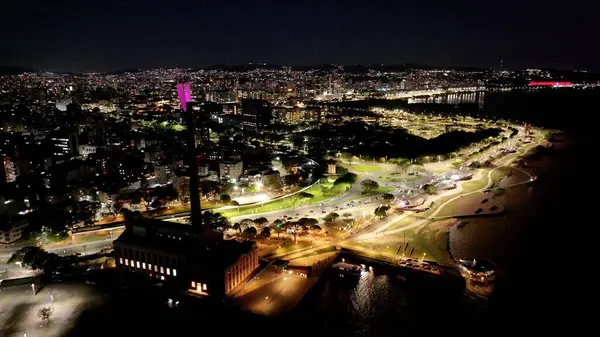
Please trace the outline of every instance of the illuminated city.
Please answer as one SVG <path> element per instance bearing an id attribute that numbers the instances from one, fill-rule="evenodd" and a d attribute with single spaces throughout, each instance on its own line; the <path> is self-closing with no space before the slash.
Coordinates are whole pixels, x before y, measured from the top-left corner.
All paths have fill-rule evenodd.
<path id="1" fill-rule="evenodd" d="M 304 335 L 387 336 L 462 332 L 479 334 L 488 325 L 503 325 L 529 308 L 519 302 L 536 289 L 530 303 L 542 304 L 546 295 L 538 281 L 553 278 L 543 262 L 574 248 L 564 237 L 572 211 L 582 196 L 569 181 L 594 174 L 572 167 L 579 157 L 580 127 L 597 110 L 600 75 L 592 70 L 557 70 L 551 67 L 509 66 L 510 59 L 499 56 L 495 66 L 428 66 L 400 61 L 387 63 L 367 62 L 293 66 L 259 62 L 212 66 L 205 63 L 106 71 L 79 70 L 85 59 L 78 60 L 72 71 L 11 67 L 0 67 L 0 337 L 217 334 L 247 333 Z M 161 46 L 176 57 L 191 50 L 179 37 Z M 169 19 L 168 27 L 176 34 L 180 28 Z M 207 52 L 217 43 L 208 37 Z M 236 20 L 223 14 L 223 23 Z"/>

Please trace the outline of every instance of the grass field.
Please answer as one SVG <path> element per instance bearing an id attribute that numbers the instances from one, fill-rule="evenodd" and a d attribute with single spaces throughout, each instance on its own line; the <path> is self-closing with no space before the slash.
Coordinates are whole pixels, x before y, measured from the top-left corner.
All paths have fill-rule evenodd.
<path id="1" fill-rule="evenodd" d="M 366 173 L 379 171 L 383 169 L 382 167 L 373 165 L 357 164 L 351 164 L 346 166 L 348 167 L 348 168 L 358 173 Z"/>
<path id="2" fill-rule="evenodd" d="M 239 211 L 237 208 L 220 211 L 225 217 L 233 217 L 273 211 L 294 207 L 291 197 L 287 198 L 281 199 L 273 202 L 264 204 L 264 206 L 258 205 L 248 206 L 244 207 L 244 206 L 239 207 Z M 317 184 L 304 192 L 314 195 L 313 199 L 301 200 L 296 203 L 295 207 L 303 206 L 322 202 L 339 196 L 345 193 L 345 188 L 341 188 L 334 194 L 325 195 L 323 192 L 322 187 L 330 188 L 334 185 L 326 180 L 321 180 L 326 182 L 319 184 Z"/>

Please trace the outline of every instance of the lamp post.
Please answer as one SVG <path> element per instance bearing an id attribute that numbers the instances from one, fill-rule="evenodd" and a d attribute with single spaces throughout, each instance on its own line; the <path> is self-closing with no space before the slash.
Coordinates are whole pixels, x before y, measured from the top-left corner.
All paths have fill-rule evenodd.
<path id="1" fill-rule="evenodd" d="M 34 296 L 36 294 L 35 289 L 35 284 L 32 283 L 31 286 L 33 294 Z"/>
<path id="2" fill-rule="evenodd" d="M 52 307 L 52 311 L 54 311 L 54 297 L 52 293 L 51 292 L 50 296 Z"/>

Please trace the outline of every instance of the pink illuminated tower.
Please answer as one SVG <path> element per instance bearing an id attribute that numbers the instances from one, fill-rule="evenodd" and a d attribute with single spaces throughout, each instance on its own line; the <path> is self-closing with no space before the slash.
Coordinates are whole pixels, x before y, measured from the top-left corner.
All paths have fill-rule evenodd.
<path id="1" fill-rule="evenodd" d="M 177 88 L 178 96 L 180 100 L 182 110 L 187 113 L 187 103 L 191 102 L 191 94 L 190 83 L 186 82 L 185 83 L 181 83 L 177 84 Z"/>

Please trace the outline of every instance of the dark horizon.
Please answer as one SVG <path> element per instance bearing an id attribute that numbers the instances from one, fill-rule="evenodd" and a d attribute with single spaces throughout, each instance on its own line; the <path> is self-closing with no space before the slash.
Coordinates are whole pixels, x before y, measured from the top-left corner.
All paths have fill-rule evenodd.
<path id="1" fill-rule="evenodd" d="M 175 68 L 196 68 L 219 64 L 232 65 L 250 63 L 305 65 L 326 64 L 396 64 L 410 63 L 440 65 L 449 67 L 466 66 L 499 69 L 501 58 L 505 69 L 542 68 L 600 70 L 600 46 L 592 34 L 600 29 L 592 11 L 575 1 L 566 6 L 554 7 L 537 0 L 525 4 L 515 0 L 484 4 L 470 0 L 452 3 L 433 1 L 426 3 L 403 3 L 381 0 L 367 3 L 350 1 L 342 3 L 307 1 L 299 5 L 265 1 L 258 3 L 235 0 L 205 3 L 182 1 L 156 3 L 110 0 L 99 3 L 67 1 L 56 4 L 34 0 L 27 2 L 9 2 L 0 15 L 0 32 L 4 38 L 4 52 L 0 57 L 0 65 L 21 67 L 58 72 L 109 72 L 122 69 Z"/>

